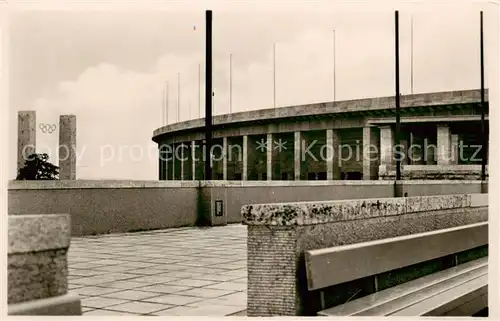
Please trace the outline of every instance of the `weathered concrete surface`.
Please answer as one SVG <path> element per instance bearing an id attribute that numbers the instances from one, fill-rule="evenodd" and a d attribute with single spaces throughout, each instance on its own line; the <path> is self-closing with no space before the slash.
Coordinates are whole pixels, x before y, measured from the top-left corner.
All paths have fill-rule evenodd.
<path id="1" fill-rule="evenodd" d="M 9 199 L 8 206 L 10 215 L 29 214 L 71 213 L 71 234 L 75 236 L 121 232 L 125 232 L 185 226 L 193 226 L 197 219 L 197 208 L 198 192 L 197 185 L 193 182 L 174 182 L 94 181 L 75 181 L 20 182 L 14 181 L 9 183 Z"/>
<path id="2" fill-rule="evenodd" d="M 432 196 L 424 198 L 408 198 L 372 200 L 359 200 L 334 202 L 307 202 L 291 204 L 267 204 L 242 206 L 242 213 L 248 226 L 248 316 L 309 315 L 307 302 L 315 301 L 319 302 L 320 298 L 311 296 L 307 289 L 303 256 L 304 250 L 309 250 L 368 241 L 430 231 L 486 221 L 488 221 L 487 200 L 470 195 L 453 195 L 449 196 Z M 432 203 L 423 207 L 421 202 Z M 474 207 L 470 206 L 474 197 Z"/>
<path id="3" fill-rule="evenodd" d="M 402 165 L 401 175 L 403 180 L 477 180 L 481 178 L 481 165 Z M 395 180 L 395 167 L 391 166 L 379 165 L 379 180 Z M 488 166 L 486 166 L 486 175 L 488 178 Z"/>
<path id="4" fill-rule="evenodd" d="M 246 205 L 242 207 L 242 213 L 243 223 L 249 225 L 283 226 L 302 225 L 309 225 L 343 221 L 365 219 L 377 217 L 383 217 L 421 212 L 470 207 L 471 201 L 471 194 L 465 195 L 446 195 L 413 197 L 370 199 L 362 199 L 319 202 L 285 203 L 264 204 Z"/>
<path id="5" fill-rule="evenodd" d="M 8 235 L 8 304 L 17 303 L 67 294 L 67 261 L 66 254 L 70 240 L 70 217 L 66 213 L 56 215 L 29 215 L 15 216 L 9 215 L 8 220 L 9 224 Z"/>
<path id="6" fill-rule="evenodd" d="M 59 122 L 59 165 L 60 169 L 59 174 L 59 178 L 62 180 L 76 180 L 76 139 L 77 135 L 76 126 L 76 115 L 61 115 Z"/>
<path id="7" fill-rule="evenodd" d="M 36 111 L 20 111 L 18 114 L 18 120 L 17 145 L 18 149 L 17 164 L 17 173 L 23 167 L 28 156 L 36 151 Z"/>

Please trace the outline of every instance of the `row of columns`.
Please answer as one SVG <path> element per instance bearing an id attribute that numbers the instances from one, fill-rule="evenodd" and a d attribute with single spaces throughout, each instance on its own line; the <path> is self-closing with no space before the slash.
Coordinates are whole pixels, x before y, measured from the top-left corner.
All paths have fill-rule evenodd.
<path id="1" fill-rule="evenodd" d="M 454 165 L 458 164 L 459 152 L 459 138 L 457 134 L 452 134 L 449 125 L 445 124 L 436 124 L 436 135 L 435 150 L 429 147 L 433 145 L 427 138 L 418 141 L 412 132 L 409 133 L 409 141 L 405 139 L 400 140 L 401 151 L 406 156 L 402 163 L 410 165 Z M 395 165 L 395 155 L 394 151 L 395 141 L 395 134 L 392 126 L 380 126 L 380 161 L 381 165 Z M 416 148 L 418 146 L 421 148 Z"/>
<path id="2" fill-rule="evenodd" d="M 379 165 L 395 165 L 395 135 L 393 126 L 388 125 L 379 127 L 373 126 L 367 126 L 363 128 L 363 139 L 362 164 L 363 180 L 377 180 Z M 405 154 L 403 164 L 430 164 L 445 165 L 458 164 L 458 135 L 452 135 L 449 126 L 445 124 L 438 124 L 436 135 L 436 155 L 430 150 L 425 153 L 421 150 L 408 147 L 421 144 L 410 131 L 409 139 L 401 140 L 401 152 Z M 326 151 L 326 180 L 341 180 L 341 168 L 337 160 L 339 155 L 331 154 L 338 152 L 341 142 L 339 130 L 327 129 L 325 133 Z M 302 180 L 304 156 L 304 145 L 307 140 L 305 132 L 294 132 L 293 175 L 293 180 Z M 266 164 L 265 168 L 266 180 L 273 180 L 273 173 L 274 143 L 273 138 L 275 134 L 267 134 L 265 138 L 266 146 Z M 250 153 L 256 152 L 249 148 L 249 136 L 245 135 L 242 139 L 242 167 L 241 180 L 249 180 L 248 166 Z M 222 142 L 222 180 L 228 180 L 228 137 L 223 137 Z M 194 181 L 196 170 L 195 144 L 194 140 L 191 144 L 191 177 Z M 181 174 L 176 176 L 174 167 L 170 179 L 177 177 L 184 180 L 185 162 L 181 162 L 180 170 Z M 160 165 L 160 171 L 168 172 L 166 167 L 175 165 L 174 161 L 170 164 Z M 166 179 L 166 175 L 160 174 L 160 179 Z M 251 154 L 252 160 L 256 156 Z M 185 150 L 183 148 L 181 158 Z M 255 147 L 253 141 L 251 146 Z M 418 162 L 413 159 L 420 159 Z"/>
<path id="3" fill-rule="evenodd" d="M 336 153 L 339 149 L 341 142 L 339 130 L 329 129 L 325 130 L 326 145 L 326 180 L 341 180 L 341 168 L 338 162 Z M 303 151 L 306 139 L 304 132 L 294 132 L 294 155 L 293 164 L 294 180 L 301 180 L 301 176 L 303 169 L 304 155 Z M 180 178 L 181 180 L 185 179 L 185 162 L 180 161 L 180 176 L 176 171 L 174 157 L 170 157 L 168 161 L 163 162 L 160 158 L 160 179 L 171 179 Z M 265 168 L 266 176 L 266 180 L 272 180 L 273 176 L 274 140 L 274 134 L 267 134 L 265 137 L 266 148 L 265 152 L 266 156 L 266 164 Z M 249 146 L 249 136 L 245 134 L 242 138 L 242 167 L 241 180 L 249 180 L 249 175 L 248 166 L 250 156 L 253 160 L 254 155 L 248 156 L 252 153 L 256 153 Z M 228 137 L 222 138 L 222 180 L 228 180 Z M 363 165 L 364 179 L 376 179 L 376 175 L 378 168 L 378 162 L 368 161 L 363 160 Z M 195 141 L 192 141 L 190 150 L 192 154 L 190 158 L 192 167 L 191 172 L 191 179 L 195 181 L 196 166 L 195 147 Z M 368 142 L 374 142 L 378 144 L 378 135 L 374 134 L 376 128 L 368 127 L 364 129 L 367 131 Z M 179 157 L 184 158 L 184 154 L 187 149 L 182 147 Z M 256 147 L 256 145 L 252 142 L 251 146 Z M 374 156 L 378 159 L 378 155 Z"/>

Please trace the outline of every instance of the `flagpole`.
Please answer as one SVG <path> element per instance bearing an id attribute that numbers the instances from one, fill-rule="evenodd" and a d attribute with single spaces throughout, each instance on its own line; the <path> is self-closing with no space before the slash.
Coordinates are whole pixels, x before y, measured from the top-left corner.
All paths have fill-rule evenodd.
<path id="1" fill-rule="evenodd" d="M 399 15 L 397 9 L 395 12 L 395 101 L 396 109 L 395 142 L 398 150 L 400 150 L 400 95 L 399 58 Z M 401 180 L 401 161 L 398 156 L 396 159 L 396 183 Z M 395 196 L 400 196 L 399 194 Z"/>
<path id="2" fill-rule="evenodd" d="M 410 59 L 411 65 L 411 69 L 410 73 L 411 77 L 411 94 L 415 93 L 414 92 L 413 87 L 414 86 L 413 81 L 413 68 L 414 70 L 413 61 L 413 13 L 411 16 L 411 35 L 410 39 L 411 51 L 411 55 Z"/>
<path id="3" fill-rule="evenodd" d="M 274 108 L 276 108 L 276 43 L 274 43 L 273 46 L 273 100 Z"/>
<path id="4" fill-rule="evenodd" d="M 164 126 L 165 126 L 166 118 L 165 114 L 166 110 L 166 95 L 165 88 L 163 88 L 162 93 L 161 113 L 162 116 L 161 121 L 161 125 Z"/>
<path id="5" fill-rule="evenodd" d="M 180 73 L 178 73 L 178 91 L 177 108 L 177 122 L 181 121 L 180 120 Z"/>
<path id="6" fill-rule="evenodd" d="M 481 101 L 481 136 L 482 140 L 481 145 L 482 145 L 481 152 L 482 155 L 481 168 L 482 193 L 487 193 L 487 192 L 483 184 L 486 180 L 486 171 L 487 157 L 488 141 L 486 133 L 485 114 L 486 105 L 485 104 L 485 84 L 484 61 L 484 47 L 483 24 L 483 10 L 480 13 L 480 61 Z"/>
<path id="7" fill-rule="evenodd" d="M 229 112 L 231 115 L 232 109 L 232 54 L 230 54 L 229 68 Z"/>
<path id="8" fill-rule="evenodd" d="M 199 62 L 198 67 L 198 104 L 199 118 L 201 118 L 201 65 Z"/>
<path id="9" fill-rule="evenodd" d="M 334 29 L 333 32 L 333 93 L 334 97 L 333 101 L 336 101 L 336 33 Z"/>
<path id="10" fill-rule="evenodd" d="M 168 122 L 169 100 L 169 85 L 168 81 L 166 81 L 165 96 L 165 105 L 166 113 L 165 111 L 166 117 L 166 123 L 168 126 Z"/>

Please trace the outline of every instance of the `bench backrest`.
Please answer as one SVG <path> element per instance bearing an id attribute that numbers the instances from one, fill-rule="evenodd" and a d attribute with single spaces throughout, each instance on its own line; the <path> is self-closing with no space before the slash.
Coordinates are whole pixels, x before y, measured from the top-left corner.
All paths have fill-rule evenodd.
<path id="1" fill-rule="evenodd" d="M 310 250 L 305 252 L 306 271 L 309 290 L 316 290 L 370 276 L 453 254 L 468 250 L 488 244 L 488 221 L 474 224 L 422 233 L 360 243 L 315 250 Z"/>

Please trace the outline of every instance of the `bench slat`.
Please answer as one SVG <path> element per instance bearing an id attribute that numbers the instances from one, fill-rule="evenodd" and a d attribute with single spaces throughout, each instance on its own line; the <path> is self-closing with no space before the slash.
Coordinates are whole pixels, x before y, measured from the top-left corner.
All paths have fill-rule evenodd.
<path id="1" fill-rule="evenodd" d="M 433 285 L 438 284 L 462 275 L 473 272 L 477 275 L 481 275 L 487 269 L 488 259 L 489 258 L 485 257 L 448 269 L 429 275 L 401 284 L 395 287 L 389 288 L 344 304 L 327 309 L 319 312 L 318 315 L 329 316 L 339 316 L 362 315 L 364 311 L 380 306 L 404 296 L 414 293 Z"/>
<path id="2" fill-rule="evenodd" d="M 457 288 L 482 276 L 487 275 L 487 266 L 479 269 L 455 276 L 449 279 L 422 289 L 413 293 L 405 295 L 385 304 L 366 310 L 356 315 L 362 316 L 379 315 L 390 315 L 406 307 L 419 304 L 419 302 L 427 300 L 427 298 L 444 293 Z M 412 316 L 422 314 L 412 314 Z"/>
<path id="3" fill-rule="evenodd" d="M 432 296 L 413 305 L 407 307 L 390 315 L 397 316 L 409 316 L 422 315 L 435 316 L 440 315 L 461 305 L 469 301 L 473 298 L 480 296 L 487 292 L 488 284 L 488 275 L 486 274 L 459 285 L 441 293 Z"/>
<path id="4" fill-rule="evenodd" d="M 309 290 L 315 290 L 377 274 L 408 266 L 441 257 L 467 250 L 488 244 L 488 222 L 482 222 L 453 228 L 386 239 L 316 250 L 305 251 L 306 270 Z"/>

